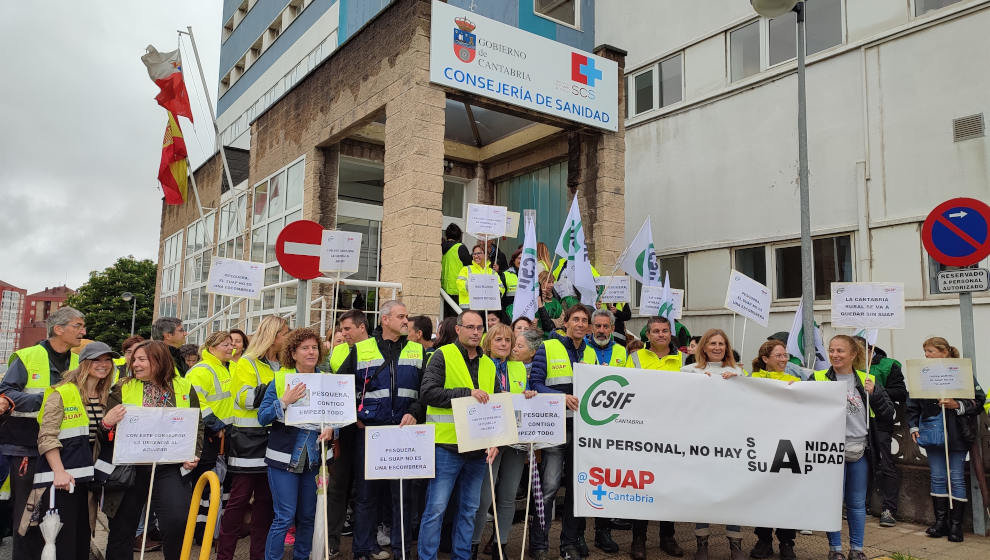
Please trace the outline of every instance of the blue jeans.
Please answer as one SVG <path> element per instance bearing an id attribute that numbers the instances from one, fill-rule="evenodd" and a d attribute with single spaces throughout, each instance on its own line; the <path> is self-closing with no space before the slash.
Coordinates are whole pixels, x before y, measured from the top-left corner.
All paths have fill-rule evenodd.
<path id="1" fill-rule="evenodd" d="M 943 446 L 932 447 L 926 446 L 925 448 L 931 473 L 931 488 L 930 492 L 932 496 L 948 497 L 947 482 L 947 466 L 945 458 L 945 450 Z M 967 501 L 967 491 L 965 477 L 965 463 L 966 451 L 953 451 L 949 450 L 949 474 L 951 474 L 951 490 L 952 498 L 957 501 Z"/>
<path id="2" fill-rule="evenodd" d="M 849 542 L 851 550 L 863 550 L 866 516 L 866 500 L 869 471 L 868 461 L 865 455 L 853 463 L 845 463 L 844 469 L 844 498 L 849 529 Z M 837 551 L 842 551 L 841 531 L 827 532 L 830 550 Z"/>
<path id="3" fill-rule="evenodd" d="M 354 440 L 355 451 L 353 473 L 355 490 L 353 536 L 352 552 L 355 559 L 369 556 L 381 550 L 377 542 L 377 530 L 379 518 L 391 526 L 391 548 L 397 553 L 393 556 L 401 558 L 403 535 L 400 520 L 400 480 L 366 480 L 364 476 L 365 458 L 365 446 L 364 431 L 360 430 Z M 407 550 L 411 550 L 412 536 L 410 529 L 413 512 L 409 505 L 417 498 L 410 492 L 412 486 L 408 480 L 403 482 L 402 521 L 406 522 L 405 543 Z"/>
<path id="4" fill-rule="evenodd" d="M 299 474 L 277 468 L 268 467 L 268 478 L 273 501 L 274 517 L 268 536 L 265 549 L 265 560 L 281 560 L 284 552 L 284 540 L 289 529 L 295 524 L 296 530 L 292 557 L 296 560 L 308 560 L 311 551 L 317 498 L 317 490 L 316 479 L 319 468 L 308 469 Z"/>
<path id="5" fill-rule="evenodd" d="M 462 455 L 437 445 L 435 460 L 435 478 L 431 480 L 427 489 L 425 510 L 422 515 L 418 544 L 418 556 L 420 560 L 436 560 L 439 546 L 442 521 L 449 499 L 456 485 L 459 495 L 459 502 L 456 516 L 453 522 L 452 548 L 450 559 L 455 560 L 468 560 L 471 555 L 471 543 L 475 518 L 479 504 L 482 479 L 487 476 L 487 465 L 484 458 L 465 459 Z"/>

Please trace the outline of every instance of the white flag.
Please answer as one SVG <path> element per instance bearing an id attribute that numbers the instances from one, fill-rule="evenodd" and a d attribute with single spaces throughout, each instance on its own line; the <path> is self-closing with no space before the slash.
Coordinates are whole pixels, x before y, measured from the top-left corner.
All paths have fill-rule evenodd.
<path id="1" fill-rule="evenodd" d="M 803 350 L 804 346 L 803 331 L 803 297 L 799 303 L 791 328 L 788 335 L 787 346 L 788 353 L 795 357 L 799 358 L 802 364 L 804 364 L 806 357 Z M 826 358 L 827 356 L 819 327 L 816 323 L 814 327 L 815 355 L 815 359 L 813 367 L 805 366 L 815 370 L 821 370 L 829 368 L 829 363 Z"/>
<path id="2" fill-rule="evenodd" d="M 556 248 L 555 253 L 567 259 L 565 270 L 581 296 L 581 302 L 587 305 L 594 305 L 597 298 L 597 287 L 591 269 L 577 197 L 575 194 Z"/>
<path id="3" fill-rule="evenodd" d="M 660 269 L 654 247 L 650 217 L 647 217 L 639 232 L 629 246 L 620 264 L 621 269 L 644 285 L 657 285 L 660 280 Z"/>
<path id="4" fill-rule="evenodd" d="M 521 317 L 525 317 L 531 320 L 535 318 L 538 305 L 538 290 L 537 261 L 535 221 L 535 211 L 527 210 L 525 214 L 525 234 L 519 269 L 517 272 L 518 280 L 516 291 L 513 302 L 512 322 Z"/>
<path id="5" fill-rule="evenodd" d="M 664 279 L 663 288 L 661 299 L 661 303 L 658 311 L 658 315 L 666 318 L 669 322 L 672 339 L 677 340 L 675 313 L 676 305 L 671 289 L 669 277 L 669 272 L 667 272 Z"/>
<path id="6" fill-rule="evenodd" d="M 868 346 L 875 346 L 878 336 L 878 329 L 874 328 L 868 329 L 861 329 L 853 336 L 861 337 L 865 339 Z"/>

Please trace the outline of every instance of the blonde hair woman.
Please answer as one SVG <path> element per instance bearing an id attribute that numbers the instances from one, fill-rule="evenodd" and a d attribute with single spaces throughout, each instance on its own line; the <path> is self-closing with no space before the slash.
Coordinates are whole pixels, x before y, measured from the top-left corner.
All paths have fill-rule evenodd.
<path id="1" fill-rule="evenodd" d="M 230 496 L 221 519 L 217 548 L 217 560 L 229 560 L 233 558 L 245 511 L 251 509 L 250 558 L 263 558 L 269 526 L 273 520 L 272 499 L 268 483 L 264 459 L 269 430 L 258 422 L 257 409 L 265 389 L 274 377 L 274 372 L 281 368 L 278 359 L 289 330 L 285 319 L 272 315 L 264 318 L 251 338 L 242 358 L 232 368 L 231 390 L 234 399 L 233 424 L 228 430 L 227 447 L 228 476 L 231 480 Z"/>

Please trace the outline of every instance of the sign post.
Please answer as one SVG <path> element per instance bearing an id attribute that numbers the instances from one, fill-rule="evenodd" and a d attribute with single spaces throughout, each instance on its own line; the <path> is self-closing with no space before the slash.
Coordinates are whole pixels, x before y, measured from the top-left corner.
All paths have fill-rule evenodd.
<path id="1" fill-rule="evenodd" d="M 296 327 L 303 327 L 308 325 L 309 296 L 309 280 L 322 276 L 319 267 L 323 228 L 320 224 L 305 219 L 287 224 L 278 235 L 275 246 L 277 260 L 282 268 L 292 276 L 298 279 L 297 292 Z"/>
<path id="2" fill-rule="evenodd" d="M 954 198 L 939 204 L 927 217 L 922 228 L 922 240 L 926 250 L 937 262 L 950 267 L 967 267 L 976 264 L 990 254 L 990 206 L 981 201 L 970 198 Z M 974 375 L 978 371 L 975 350 L 975 328 L 973 316 L 972 291 L 966 291 L 959 294 L 963 357 L 971 360 Z M 978 438 L 973 448 L 976 452 L 972 463 L 974 471 L 971 481 L 974 534 L 985 536 L 989 533 L 983 496 L 978 484 L 979 477 L 983 475 L 977 467 L 978 462 L 982 467 L 981 442 Z"/>

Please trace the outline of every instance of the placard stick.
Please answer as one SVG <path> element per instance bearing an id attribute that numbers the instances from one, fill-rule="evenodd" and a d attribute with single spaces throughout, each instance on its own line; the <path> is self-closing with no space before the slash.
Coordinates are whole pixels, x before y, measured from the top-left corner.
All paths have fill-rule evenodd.
<path id="1" fill-rule="evenodd" d="M 149 529 L 149 520 L 153 489 L 155 477 L 157 462 L 153 462 L 150 477 L 148 494 L 144 519 L 144 527 L 145 529 L 142 534 L 142 543 L 141 547 L 140 560 L 144 559 L 147 536 Z"/>
<path id="2" fill-rule="evenodd" d="M 327 496 L 328 488 L 328 472 L 326 464 L 326 440 L 320 439 L 321 449 L 321 468 L 320 470 L 323 488 L 324 496 Z M 329 560 L 329 548 L 328 525 L 328 521 L 326 513 L 323 514 L 323 520 L 324 559 Z M 325 423 L 321 421 L 321 435 L 325 428 Z"/>
<path id="3" fill-rule="evenodd" d="M 949 506 L 950 510 L 953 509 L 953 501 L 951 488 L 951 475 L 949 461 L 949 452 L 948 447 L 949 441 L 947 432 L 945 404 L 941 404 L 942 412 L 943 428 L 944 444 L 947 472 L 946 470 L 947 482 L 947 492 L 949 499 Z"/>
<path id="4" fill-rule="evenodd" d="M 334 284 L 333 301 L 331 317 L 331 329 L 336 329 L 336 324 L 337 310 L 339 306 L 339 289 L 341 277 L 341 273 L 338 269 L 336 280 Z"/>
<path id="5" fill-rule="evenodd" d="M 495 530 L 496 541 L 495 545 L 499 551 L 499 556 L 500 560 L 505 560 L 503 556 L 497 512 L 497 505 L 495 493 L 495 485 L 492 465 L 491 460 L 487 461 L 489 474 L 490 486 L 492 497 L 492 503 L 494 508 L 495 514 L 493 517 L 493 521 Z"/>
<path id="6" fill-rule="evenodd" d="M 875 350 L 875 345 L 873 346 L 868 346 L 867 360 L 866 365 L 866 373 L 868 377 L 872 368 L 872 361 L 873 353 Z M 867 403 L 866 401 L 867 411 L 866 419 L 867 425 L 867 430 L 869 430 L 870 424 L 870 413 L 869 395 L 867 395 Z"/>
<path id="7" fill-rule="evenodd" d="M 736 330 L 736 318 L 737 314 L 733 311 L 732 324 L 732 336 L 733 340 L 735 338 Z M 676 329 L 674 329 L 675 333 L 676 335 Z"/>
<path id="8" fill-rule="evenodd" d="M 743 354 L 746 335 L 746 329 L 748 318 L 744 316 L 744 320 L 742 330 L 742 336 L 740 344 L 738 350 L 741 357 Z"/>
<path id="9" fill-rule="evenodd" d="M 402 560 L 405 560 L 406 554 L 404 528 L 404 500 L 403 487 L 404 479 L 400 478 L 399 483 L 400 521 L 400 538 L 402 549 Z"/>
<path id="10" fill-rule="evenodd" d="M 534 443 L 529 443 L 529 457 L 530 469 L 527 487 L 526 507 L 525 511 L 523 532 L 521 544 L 520 560 L 525 560 L 526 537 L 528 525 L 529 513 L 529 509 L 532 491 L 532 483 L 533 471 L 535 463 L 535 456 L 533 452 Z M 496 514 L 497 512 L 497 505 L 496 507 Z"/>

